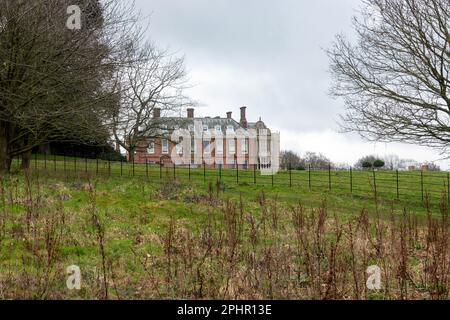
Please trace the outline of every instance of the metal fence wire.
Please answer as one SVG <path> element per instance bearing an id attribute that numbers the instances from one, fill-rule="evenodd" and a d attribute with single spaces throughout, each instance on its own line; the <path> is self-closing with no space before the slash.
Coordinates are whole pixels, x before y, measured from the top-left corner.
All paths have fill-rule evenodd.
<path id="1" fill-rule="evenodd" d="M 344 170 L 335 170 L 330 167 L 316 169 L 310 166 L 305 170 L 296 170 L 290 165 L 285 169 L 278 172 L 274 175 L 261 175 L 257 165 L 236 165 L 232 168 L 225 168 L 220 165 L 209 166 L 204 163 L 200 165 L 165 165 L 146 163 L 131 163 L 123 160 L 117 161 L 76 156 L 39 155 L 35 153 L 34 161 L 31 165 L 31 170 L 71 174 L 83 174 L 107 176 L 136 177 L 142 177 L 154 181 L 162 181 L 168 179 L 176 179 L 181 181 L 202 182 L 220 181 L 227 184 L 268 186 L 273 188 L 280 187 L 311 191 L 344 193 L 359 196 L 371 196 L 375 195 L 380 198 L 423 202 L 426 196 L 440 199 L 444 193 L 450 194 L 450 172 L 432 172 L 416 171 L 358 170 L 351 168 Z M 13 159 L 12 170 L 20 170 L 20 159 Z"/>

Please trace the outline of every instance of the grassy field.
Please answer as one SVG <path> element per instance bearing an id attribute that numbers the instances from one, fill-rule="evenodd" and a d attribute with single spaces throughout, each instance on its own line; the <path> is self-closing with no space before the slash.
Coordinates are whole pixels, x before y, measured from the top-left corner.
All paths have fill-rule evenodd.
<path id="1" fill-rule="evenodd" d="M 447 196 L 437 189 L 422 201 L 420 191 L 409 196 L 405 193 L 400 200 L 369 188 L 363 193 L 327 188 L 328 183 L 313 185 L 311 189 L 303 183 L 309 172 L 290 172 L 293 183 L 289 184 L 289 172 L 282 172 L 274 178 L 257 176 L 254 184 L 254 171 L 239 171 L 239 184 L 235 171 L 222 171 L 221 180 L 219 170 L 192 169 L 190 180 L 188 169 L 170 168 L 149 167 L 141 166 L 133 166 L 100 162 L 98 175 L 96 160 L 85 162 L 73 159 L 72 164 L 56 161 L 56 170 L 38 158 L 37 169 L 27 174 L 19 173 L 0 179 L 0 298 L 68 299 L 145 299 L 164 298 L 205 299 L 440 299 L 448 298 L 450 269 Z M 365 285 L 368 265 L 378 265 L 382 271 L 382 289 L 371 291 Z M 82 276 L 81 290 L 68 290 L 66 268 L 71 265 L 79 265 Z M 332 182 L 336 186 L 341 175 L 344 181 L 344 172 L 332 172 Z M 369 179 L 371 173 L 359 172 L 362 181 L 363 174 Z"/>
<path id="2" fill-rule="evenodd" d="M 162 167 L 155 165 L 132 164 L 102 160 L 68 157 L 36 155 L 32 161 L 31 170 L 45 174 L 55 175 L 82 176 L 87 174 L 92 176 L 140 178 L 152 183 L 160 183 L 165 180 L 174 178 L 185 183 L 203 185 L 220 180 L 228 187 L 245 186 L 258 186 L 270 191 L 285 193 L 286 198 L 299 193 L 304 194 L 331 193 L 337 195 L 339 199 L 343 197 L 360 198 L 364 200 L 373 199 L 376 193 L 378 200 L 388 203 L 398 203 L 421 210 L 426 196 L 431 205 L 438 206 L 443 192 L 449 193 L 450 175 L 446 172 L 422 172 L 418 171 L 408 172 L 384 171 L 341 170 L 281 171 L 273 176 L 264 176 L 252 168 L 245 170 L 241 168 L 237 170 L 215 168 L 189 167 Z M 13 170 L 18 169 L 19 161 L 14 161 Z"/>

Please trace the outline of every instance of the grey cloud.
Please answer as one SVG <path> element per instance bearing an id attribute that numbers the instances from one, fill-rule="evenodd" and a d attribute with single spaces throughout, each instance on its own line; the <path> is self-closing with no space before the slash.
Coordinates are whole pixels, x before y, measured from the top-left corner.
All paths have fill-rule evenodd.
<path id="1" fill-rule="evenodd" d="M 328 96 L 330 80 L 328 72 L 328 59 L 323 49 L 329 47 L 337 32 L 352 35 L 351 20 L 361 5 L 362 0 L 283 0 L 279 1 L 257 0 L 136 0 L 136 6 L 146 14 L 151 14 L 149 37 L 161 46 L 169 46 L 173 50 L 185 54 L 188 68 L 195 86 L 191 91 L 192 97 L 205 105 L 197 111 L 208 116 L 222 115 L 231 108 L 236 114 L 240 105 L 248 105 L 249 119 L 256 120 L 260 115 L 271 126 L 292 132 L 303 133 L 336 130 L 336 120 L 342 109 L 343 101 L 336 101 Z"/>

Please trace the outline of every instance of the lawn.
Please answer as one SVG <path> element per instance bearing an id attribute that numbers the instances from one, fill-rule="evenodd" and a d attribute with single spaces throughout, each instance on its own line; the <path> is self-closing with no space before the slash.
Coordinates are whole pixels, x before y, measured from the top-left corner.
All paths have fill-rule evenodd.
<path id="1" fill-rule="evenodd" d="M 421 211 L 426 198 L 434 206 L 438 206 L 443 193 L 449 193 L 450 175 L 446 172 L 395 171 L 347 170 L 282 170 L 275 175 L 264 176 L 252 167 L 246 170 L 238 169 L 205 168 L 201 166 L 192 166 L 162 167 L 150 164 L 134 164 L 123 162 L 71 157 L 54 156 L 34 155 L 31 167 L 33 171 L 49 175 L 77 177 L 86 175 L 106 177 L 142 179 L 146 182 L 157 184 L 170 179 L 174 179 L 192 185 L 204 186 L 211 182 L 215 183 L 219 180 L 225 184 L 229 190 L 239 190 L 239 192 L 258 192 L 263 190 L 287 199 L 297 200 L 299 194 L 315 198 L 324 194 L 334 195 L 334 202 L 343 199 L 360 199 L 364 201 L 374 199 L 375 195 L 381 201 L 387 204 L 398 204 Z M 18 169 L 19 161 L 15 160 L 13 164 L 13 170 Z"/>

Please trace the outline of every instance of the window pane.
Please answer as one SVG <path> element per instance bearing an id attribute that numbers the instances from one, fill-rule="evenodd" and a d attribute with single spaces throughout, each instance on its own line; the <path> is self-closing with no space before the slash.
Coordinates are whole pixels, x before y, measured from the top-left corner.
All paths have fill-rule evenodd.
<path id="1" fill-rule="evenodd" d="M 228 142 L 228 145 L 229 153 L 235 153 L 235 141 L 234 139 L 230 139 Z"/>
<path id="2" fill-rule="evenodd" d="M 221 139 L 216 139 L 216 145 L 217 153 L 219 154 L 223 154 L 223 140 Z"/>
<path id="3" fill-rule="evenodd" d="M 163 139 L 162 142 L 162 153 L 167 153 L 169 152 L 168 148 L 169 150 L 168 145 L 168 141 L 167 139 Z"/>

